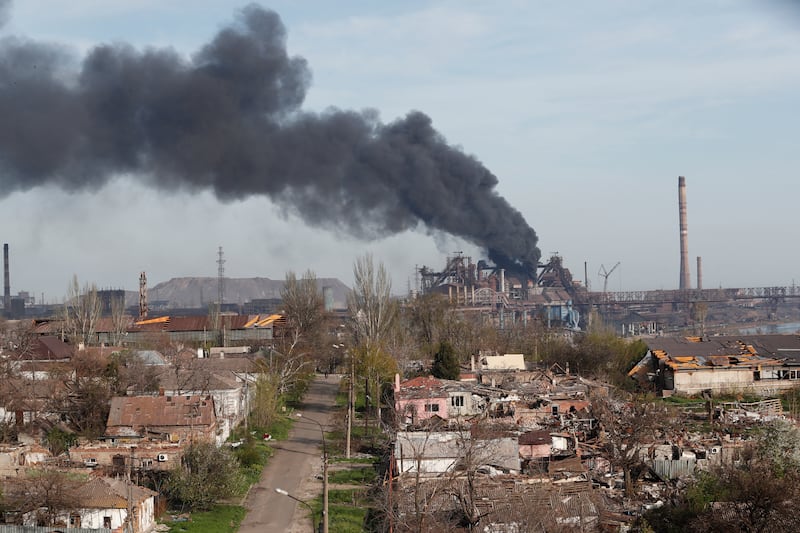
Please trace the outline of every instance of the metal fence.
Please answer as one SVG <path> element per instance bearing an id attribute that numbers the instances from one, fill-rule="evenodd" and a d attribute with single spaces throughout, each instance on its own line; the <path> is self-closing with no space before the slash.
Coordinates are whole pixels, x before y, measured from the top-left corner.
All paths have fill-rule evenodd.
<path id="1" fill-rule="evenodd" d="M 653 461 L 652 467 L 654 472 L 663 479 L 676 479 L 676 478 L 692 474 L 694 472 L 696 465 L 696 459 L 690 459 L 669 460 L 665 459 L 657 459 Z"/>

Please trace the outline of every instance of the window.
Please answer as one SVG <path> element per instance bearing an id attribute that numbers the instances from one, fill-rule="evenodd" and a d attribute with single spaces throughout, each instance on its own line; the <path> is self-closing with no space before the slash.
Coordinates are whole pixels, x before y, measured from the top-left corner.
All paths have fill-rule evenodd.
<path id="1" fill-rule="evenodd" d="M 458 395 L 460 396 L 455 396 L 451 397 L 451 405 L 454 407 L 463 407 L 465 403 L 464 398 L 465 397 Z"/>
<path id="2" fill-rule="evenodd" d="M 103 519 L 103 527 L 108 529 L 112 529 L 111 528 L 112 521 L 110 516 L 104 516 Z"/>
<path id="3" fill-rule="evenodd" d="M 439 410 L 439 404 L 425 404 L 425 412 L 438 412 Z"/>

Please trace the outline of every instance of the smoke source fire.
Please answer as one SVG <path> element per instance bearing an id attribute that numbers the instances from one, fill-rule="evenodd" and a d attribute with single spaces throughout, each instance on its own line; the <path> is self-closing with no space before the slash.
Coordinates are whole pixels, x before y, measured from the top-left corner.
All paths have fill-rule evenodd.
<path id="1" fill-rule="evenodd" d="M 63 48 L 5 35 L 0 44 L 0 195 L 51 185 L 70 191 L 99 188 L 115 175 L 125 173 L 137 176 L 147 186 L 168 190 L 212 190 L 221 201 L 265 195 L 313 225 L 337 228 L 362 239 L 374 239 L 411 229 L 448 232 L 485 248 L 496 265 L 517 272 L 534 272 L 540 256 L 535 232 L 495 189 L 499 180 L 476 159 L 447 144 L 424 113 L 414 111 L 388 125 L 380 122 L 375 111 L 330 110 L 320 114 L 303 111 L 301 107 L 312 77 L 305 59 L 287 55 L 285 27 L 277 14 L 253 4 L 238 12 L 235 22 L 222 30 L 188 60 L 170 49 L 138 51 L 127 44 L 96 45 L 82 61 L 72 60 Z M 0 0 L 0 25 L 9 3 Z"/>

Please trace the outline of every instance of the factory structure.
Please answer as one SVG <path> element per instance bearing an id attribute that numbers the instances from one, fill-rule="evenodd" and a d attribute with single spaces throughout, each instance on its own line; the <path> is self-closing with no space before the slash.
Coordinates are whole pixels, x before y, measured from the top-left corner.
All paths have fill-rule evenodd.
<path id="1" fill-rule="evenodd" d="M 444 269 L 438 270 L 425 266 L 417 269 L 416 287 L 410 295 L 437 293 L 445 295 L 452 304 L 491 319 L 502 329 L 513 324 L 524 326 L 534 320 L 546 327 L 570 330 L 585 329 L 595 315 L 624 335 L 661 334 L 691 329 L 704 334 L 706 325 L 721 324 L 735 328 L 743 323 L 799 319 L 800 286 L 704 289 L 702 283 L 702 257 L 696 257 L 696 285 L 692 287 L 688 241 L 688 214 L 686 177 L 678 176 L 678 223 L 680 250 L 678 290 L 608 291 L 606 283 L 601 291 L 588 291 L 588 272 L 583 283 L 574 279 L 570 270 L 564 267 L 562 258 L 556 254 L 538 265 L 535 275 L 511 274 L 481 259 L 476 262 L 460 253 L 448 257 Z M 600 273 L 607 278 L 619 264 L 608 270 L 602 269 Z"/>
<path id="2" fill-rule="evenodd" d="M 512 323 L 520 322 L 525 324 L 533 320 L 542 320 L 548 327 L 561 326 L 570 329 L 579 329 L 580 314 L 574 304 L 580 292 L 586 291 L 579 282 L 573 280 L 571 272 L 563 266 L 561 257 L 554 254 L 547 263 L 538 265 L 535 276 L 508 275 L 504 269 L 492 265 L 483 259 L 473 263 L 472 258 L 457 253 L 447 259 L 445 267 L 440 272 L 424 266 L 417 269 L 417 289 L 410 295 L 437 293 L 443 294 L 455 305 L 491 318 L 502 328 Z"/>
<path id="3" fill-rule="evenodd" d="M 688 241 L 688 214 L 686 177 L 678 176 L 678 224 L 680 248 L 678 290 L 607 291 L 608 278 L 620 263 L 607 270 L 603 266 L 599 274 L 605 277 L 602 291 L 589 290 L 586 263 L 583 282 L 576 280 L 557 252 L 534 268 L 511 263 L 508 270 L 483 259 L 474 260 L 458 251 L 446 258 L 444 268 L 417 267 L 415 285 L 408 297 L 434 293 L 443 294 L 453 305 L 492 321 L 500 328 L 536 323 L 546 327 L 575 331 L 588 328 L 593 317 L 598 317 L 625 335 L 654 334 L 684 331 L 692 327 L 704 335 L 706 324 L 734 324 L 800 320 L 800 286 L 715 289 L 704 289 L 702 283 L 702 258 L 696 257 L 696 285 L 692 287 Z M 0 316 L 10 319 L 51 316 L 55 311 L 25 292 L 11 296 L 9 246 L 4 245 L 4 289 Z M 146 274 L 142 272 L 139 279 L 138 304 L 127 309 L 130 314 L 144 321 L 153 311 L 157 315 L 180 313 L 190 315 L 206 312 L 202 285 L 199 289 L 199 306 L 159 300 L 157 291 L 153 300 L 149 300 Z M 280 305 L 280 300 L 256 293 L 250 301 L 238 306 L 224 301 L 224 257 L 221 246 L 218 251 L 217 299 L 222 312 L 244 314 L 273 313 Z M 125 292 L 118 289 L 98 290 L 104 315 L 109 315 L 113 303 L 127 299 Z M 332 287 L 322 287 L 326 309 L 333 309 Z"/>

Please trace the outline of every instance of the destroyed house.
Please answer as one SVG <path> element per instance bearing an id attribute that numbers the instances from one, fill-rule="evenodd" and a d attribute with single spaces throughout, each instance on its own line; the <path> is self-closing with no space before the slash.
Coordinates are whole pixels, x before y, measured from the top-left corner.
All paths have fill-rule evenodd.
<path id="1" fill-rule="evenodd" d="M 181 442 L 193 440 L 214 441 L 217 430 L 217 421 L 215 416 L 213 399 L 209 396 L 188 395 L 184 396 L 166 396 L 112 397 L 104 440 L 119 443 L 146 440 Z"/>
<path id="2" fill-rule="evenodd" d="M 519 446 L 517 438 L 509 435 L 474 435 L 469 431 L 426 431 L 408 432 L 400 431 L 396 435 L 394 458 L 399 477 L 409 474 L 420 474 L 437 476 L 449 472 L 467 470 L 519 473 L 520 468 Z"/>
<path id="3" fill-rule="evenodd" d="M 398 417 L 398 421 L 401 425 L 418 423 L 436 417 L 446 420 L 472 416 L 481 412 L 485 403 L 482 398 L 472 393 L 473 388 L 470 384 L 449 380 L 443 380 L 431 377 L 418 377 L 401 383 L 396 375 L 394 395 L 395 399 L 395 407 Z"/>
<path id="4" fill-rule="evenodd" d="M 220 444 L 226 440 L 235 426 L 246 417 L 247 407 L 254 400 L 258 375 L 258 367 L 252 360 L 245 358 L 234 358 L 230 359 L 192 359 L 178 369 L 166 368 L 158 374 L 159 390 L 168 396 L 212 396 L 218 424 L 217 443 Z"/>
<path id="5" fill-rule="evenodd" d="M 645 385 L 650 384 L 665 395 L 677 394 L 696 395 L 706 391 L 714 393 L 747 393 L 759 395 L 768 395 L 800 385 L 800 337 L 793 335 L 757 335 L 753 336 L 686 337 L 661 337 L 649 340 L 647 355 L 627 374 Z"/>

